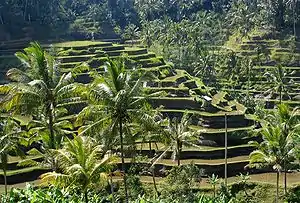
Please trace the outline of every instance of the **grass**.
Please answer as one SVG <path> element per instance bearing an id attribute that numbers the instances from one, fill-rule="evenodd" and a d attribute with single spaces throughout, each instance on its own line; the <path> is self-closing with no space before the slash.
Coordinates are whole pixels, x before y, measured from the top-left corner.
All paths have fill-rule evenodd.
<path id="1" fill-rule="evenodd" d="M 8 164 L 18 163 L 19 162 L 25 160 L 30 160 L 42 158 L 42 156 L 35 156 L 27 155 L 23 160 L 21 157 L 15 156 L 9 156 L 8 159 Z"/>
<path id="2" fill-rule="evenodd" d="M 185 165 L 193 163 L 197 165 L 201 165 L 216 166 L 225 164 L 225 160 L 223 158 L 221 159 L 209 159 L 211 160 L 205 159 L 182 159 L 181 162 L 182 165 Z M 231 164 L 245 162 L 249 162 L 249 157 L 247 156 L 236 156 L 238 157 L 228 158 L 228 164 Z M 168 159 L 162 159 L 155 163 L 157 164 L 161 164 L 169 166 L 175 166 L 177 165 L 177 161 L 176 160 Z M 131 163 L 132 159 L 130 158 L 125 158 L 125 162 L 127 163 Z M 148 159 L 148 161 L 143 161 L 139 163 L 150 163 L 152 159 Z M 117 161 L 120 163 L 121 162 L 121 158 Z"/>
<path id="3" fill-rule="evenodd" d="M 225 116 L 225 112 L 228 116 L 233 116 L 244 115 L 244 113 L 239 111 L 234 111 L 228 112 L 220 111 L 215 113 L 205 112 L 207 111 L 190 110 L 186 110 L 170 109 L 162 109 L 161 112 L 170 113 L 174 112 L 175 113 L 186 113 L 198 115 L 206 117 L 223 117 Z"/>
<path id="4" fill-rule="evenodd" d="M 219 147 L 205 146 L 201 146 L 201 145 L 198 147 L 191 147 L 183 146 L 183 151 L 190 151 L 207 152 L 212 152 L 220 150 L 224 150 L 224 147 Z M 143 150 L 150 150 L 149 145 L 148 143 L 137 143 L 136 146 L 138 152 L 141 148 L 141 146 Z M 232 150 L 242 148 L 248 148 L 252 146 L 248 144 L 244 144 L 242 145 L 230 146 L 229 145 L 228 150 Z M 163 143 L 159 143 L 155 144 L 156 143 L 151 143 L 151 148 L 157 150 L 156 145 L 158 148 L 158 150 L 162 150 L 166 147 L 165 146 Z"/>
<path id="5" fill-rule="evenodd" d="M 7 170 L 7 176 L 20 175 L 20 174 L 32 172 L 38 170 L 47 170 L 47 168 L 45 168 L 38 166 L 32 166 L 34 167 L 29 167 L 20 169 L 12 170 Z M 0 175 L 3 175 L 3 171 L 2 172 L 1 170 Z"/>
<path id="6" fill-rule="evenodd" d="M 214 129 L 212 128 L 206 128 L 199 126 L 192 125 L 188 127 L 190 128 L 190 129 L 198 131 L 201 131 L 201 133 L 212 134 L 221 133 L 225 133 L 225 128 Z M 229 128 L 228 127 L 227 132 L 246 131 L 249 131 L 254 129 L 254 126 L 246 126 L 248 127 L 233 128 Z"/>
<path id="7" fill-rule="evenodd" d="M 70 41 L 66 42 L 58 43 L 54 44 L 55 47 L 63 47 L 65 48 L 80 47 L 100 45 L 111 45 L 111 43 L 109 42 L 90 41 Z"/>
<path id="8" fill-rule="evenodd" d="M 85 54 L 83 55 L 79 55 L 75 56 L 69 55 L 71 56 L 62 56 L 56 57 L 56 59 L 60 59 L 71 58 L 77 58 L 90 57 L 94 57 L 98 55 L 99 54 L 86 54 L 88 55 Z"/>

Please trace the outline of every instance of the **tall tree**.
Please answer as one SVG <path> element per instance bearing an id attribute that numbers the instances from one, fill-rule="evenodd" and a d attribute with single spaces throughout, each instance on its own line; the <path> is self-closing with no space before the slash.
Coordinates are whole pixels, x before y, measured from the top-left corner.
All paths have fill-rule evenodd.
<path id="1" fill-rule="evenodd" d="M 198 140 L 195 134 L 199 134 L 200 132 L 201 131 L 197 132 L 192 131 L 189 129 L 190 121 L 190 116 L 185 113 L 180 120 L 176 116 L 172 119 L 169 118 L 169 121 L 162 138 L 166 147 L 165 148 L 162 154 L 157 158 L 155 162 L 159 161 L 168 151 L 172 151 L 172 158 L 177 161 L 177 165 L 180 166 L 181 154 L 182 151 L 184 146 L 191 146 L 198 147 L 198 145 L 194 143 Z"/>
<path id="2" fill-rule="evenodd" d="M 80 134 L 91 133 L 97 134 L 103 127 L 108 125 L 111 130 L 118 132 L 119 140 L 118 144 L 120 148 L 122 163 L 122 170 L 124 174 L 124 183 L 126 199 L 128 203 L 128 197 L 125 167 L 124 152 L 124 139 L 128 139 L 129 134 L 129 128 L 128 124 L 134 120 L 141 117 L 143 113 L 142 108 L 146 98 L 142 90 L 145 76 L 138 76 L 136 71 L 126 70 L 128 61 L 124 56 L 116 60 L 109 60 L 106 65 L 107 71 L 104 75 L 100 75 L 97 73 L 92 74 L 94 79 L 88 88 L 88 92 L 90 105 L 83 109 L 78 118 L 77 122 L 83 124 L 83 126 L 80 130 Z"/>
<path id="3" fill-rule="evenodd" d="M 283 166 L 284 174 L 284 187 L 285 195 L 287 192 L 287 166 L 290 161 L 291 157 L 292 159 L 294 155 L 294 150 L 295 144 L 294 140 L 298 129 L 299 119 L 298 115 L 300 111 L 297 107 L 292 110 L 291 111 L 289 106 L 285 104 L 280 104 L 275 112 L 272 112 L 272 113 L 268 115 L 266 119 L 274 126 L 281 126 L 281 142 L 279 148 L 280 152 L 283 156 L 284 160 Z"/>
<path id="4" fill-rule="evenodd" d="M 282 103 L 282 99 L 284 95 L 289 96 L 288 93 L 289 88 L 288 83 L 290 83 L 290 82 L 287 78 L 288 75 L 293 73 L 291 73 L 287 72 L 280 63 L 275 68 L 270 71 L 266 72 L 264 75 L 267 79 L 270 84 L 271 84 L 271 88 L 270 88 L 265 92 L 270 94 L 272 94 L 271 95 L 275 93 L 275 94 L 279 94 L 279 98 L 280 104 Z"/>
<path id="5" fill-rule="evenodd" d="M 250 159 L 249 166 L 252 167 L 258 168 L 267 167 L 271 166 L 276 173 L 276 203 L 280 202 L 279 201 L 279 177 L 280 173 L 282 170 L 285 158 L 285 157 L 280 148 L 285 145 L 286 140 L 283 135 L 281 126 L 273 126 L 269 124 L 264 125 L 260 131 L 259 131 L 262 136 L 263 140 L 261 143 L 255 142 L 250 142 L 258 148 L 249 155 Z"/>
<path id="6" fill-rule="evenodd" d="M 38 120 L 42 120 L 42 117 L 47 118 L 46 122 L 48 126 L 48 147 L 52 149 L 56 148 L 56 137 L 54 128 L 54 124 L 57 112 L 65 110 L 69 106 L 83 103 L 83 102 L 80 96 L 80 86 L 74 82 L 74 78 L 77 72 L 75 72 L 88 68 L 84 65 L 80 66 L 74 69 L 74 73 L 60 74 L 58 66 L 53 57 L 48 54 L 38 43 L 31 43 L 30 47 L 24 49 L 25 53 L 17 52 L 16 55 L 24 66 L 25 70 L 17 69 L 16 68 L 10 69 L 7 73 L 7 77 L 14 82 L 0 86 L 0 92 L 6 95 L 5 96 L 1 103 L 7 111 L 27 115 L 33 115 Z"/>

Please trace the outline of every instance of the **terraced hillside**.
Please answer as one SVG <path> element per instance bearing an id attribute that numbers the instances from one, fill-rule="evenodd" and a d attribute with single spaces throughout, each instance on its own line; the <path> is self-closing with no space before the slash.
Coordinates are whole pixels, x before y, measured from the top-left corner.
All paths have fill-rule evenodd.
<path id="1" fill-rule="evenodd" d="M 60 67 L 63 72 L 68 71 L 83 62 L 89 63 L 90 67 L 100 71 L 105 71 L 102 65 L 109 57 L 113 58 L 118 57 L 122 54 L 127 54 L 134 62 L 138 68 L 154 73 L 155 79 L 144 84 L 145 91 L 149 93 L 160 91 L 165 92 L 162 96 L 149 99 L 149 102 L 155 107 L 163 107 L 160 112 L 166 117 L 180 117 L 185 113 L 192 115 L 192 124 L 189 129 L 202 133 L 199 136 L 199 142 L 200 148 L 191 147 L 184 148 L 181 159 L 183 164 L 194 163 L 205 170 L 207 174 L 216 173 L 222 175 L 224 167 L 224 145 L 225 123 L 225 114 L 227 115 L 229 147 L 228 152 L 228 161 L 229 175 L 234 175 L 243 171 L 245 166 L 248 162 L 248 155 L 254 149 L 246 143 L 248 140 L 244 138 L 249 130 L 253 128 L 253 122 L 245 116 L 246 108 L 237 102 L 225 92 L 214 92 L 205 87 L 202 82 L 182 70 L 178 70 L 174 69 L 161 58 L 141 47 L 133 47 L 107 42 L 74 41 L 70 42 L 59 43 L 49 47 L 54 47 L 57 53 L 57 60 L 60 61 Z M 33 169 L 38 174 L 43 169 L 31 168 L 11 168 L 10 174 L 19 174 L 19 181 L 22 182 L 24 177 L 35 179 L 37 176 L 30 176 Z M 171 153 L 167 153 L 166 157 L 156 164 L 156 169 L 157 175 L 165 175 L 160 172 L 163 168 L 167 169 L 176 164 L 171 158 Z M 157 153 L 162 150 L 161 144 L 157 143 L 151 147 L 151 152 L 148 145 L 142 147 L 141 153 L 150 157 L 155 149 Z M 78 82 L 87 83 L 90 79 L 86 72 L 78 78 Z M 15 177 L 8 178 L 9 182 L 14 183 Z M 139 150 L 141 143 L 136 143 Z M 126 163 L 130 164 L 129 155 Z"/>
<path id="2" fill-rule="evenodd" d="M 269 89 L 279 84 L 268 80 L 266 73 L 274 72 L 277 68 L 277 66 L 282 66 L 284 71 L 286 74 L 283 79 L 283 83 L 289 96 L 283 95 L 283 102 L 295 106 L 300 105 L 300 99 L 299 95 L 300 91 L 300 42 L 281 40 L 267 39 L 267 37 L 253 36 L 248 40 L 244 40 L 240 43 L 228 47 L 230 48 L 241 56 L 246 56 L 251 58 L 254 62 L 254 66 L 249 73 L 249 79 L 247 76 L 238 80 L 234 89 L 225 81 L 221 81 L 226 91 L 235 91 L 246 94 L 249 90 L 250 94 L 254 95 L 256 99 L 266 101 L 266 108 L 273 108 L 277 102 L 279 104 L 279 92 L 271 94 L 266 93 Z"/>

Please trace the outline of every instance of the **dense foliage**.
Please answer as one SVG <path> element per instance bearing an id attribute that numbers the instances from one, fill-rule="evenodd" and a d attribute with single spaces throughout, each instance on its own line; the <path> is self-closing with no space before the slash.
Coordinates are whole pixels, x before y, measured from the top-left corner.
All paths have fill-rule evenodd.
<path id="1" fill-rule="evenodd" d="M 42 40 L 89 39 L 94 46 L 83 43 L 83 47 L 56 47 L 50 52 L 37 42 L 15 54 L 21 67 L 9 69 L 5 77 L 11 81 L 0 86 L 0 133 L 0 159 L 6 193 L 1 196 L 0 202 L 87 202 L 166 202 L 230 203 L 257 202 L 271 194 L 269 201 L 299 202 L 299 188 L 287 188 L 287 173 L 291 170 L 299 169 L 300 157 L 300 138 L 299 109 L 297 101 L 299 92 L 298 73 L 292 70 L 299 65 L 300 1 L 295 0 L 135 0 L 1 0 L 0 5 L 0 39 L 22 39 L 9 42 L 19 48 L 25 40 L 38 39 Z M 254 140 L 247 144 L 250 149 L 249 162 L 245 169 L 262 169 L 275 172 L 274 187 L 249 182 L 250 175 L 240 174 L 230 186 L 215 174 L 207 174 L 196 164 L 186 162 L 182 157 L 185 147 L 194 150 L 204 141 L 211 142 L 201 136 L 209 130 L 216 131 L 221 136 L 228 133 L 228 120 L 240 127 L 231 114 L 237 113 L 238 120 L 245 116 L 252 130 L 232 133 L 232 137 L 243 137 L 243 144 L 249 139 Z M 40 176 L 41 185 L 36 187 L 28 185 L 23 189 L 13 189 L 9 192 L 7 186 L 7 170 L 12 174 L 10 168 L 34 166 L 46 172 Z M 147 102 L 166 95 L 165 91 L 144 90 L 149 81 L 157 84 L 156 90 L 167 89 L 170 103 L 173 98 L 195 102 L 198 109 L 189 110 L 181 114 L 162 114 L 159 106 L 156 110 Z M 94 40 L 102 38 L 113 38 L 127 45 L 112 45 L 101 50 L 94 47 L 107 46 Z M 60 60 L 72 61 L 74 56 L 87 62 L 64 63 L 65 69 L 53 55 L 61 55 Z M 85 85 L 77 80 L 80 76 L 88 76 L 91 81 Z M 283 183 L 283 196 L 280 192 L 280 174 L 284 174 Z M 176 164 L 162 164 L 168 155 Z M 133 58 L 139 58 L 150 68 L 134 62 Z M 214 130 L 211 114 L 220 127 Z M 135 43 L 155 53 L 135 48 Z M 5 52 L 9 44 L 4 43 L 0 50 Z M 201 188 L 204 177 L 209 186 Z M 110 59 L 104 49 L 113 51 Z M 274 104 L 274 109 L 264 109 L 269 104 Z M 261 97 L 271 101 L 261 104 Z M 236 106 L 246 106 L 244 113 Z M 156 81 L 166 77 L 165 84 Z M 181 96 L 175 95 L 176 91 L 182 91 Z M 197 121 L 193 117 L 197 112 L 199 117 Z M 11 157 L 20 161 L 11 163 Z M 221 154 L 225 148 L 218 146 Z M 218 144 L 209 142 L 210 147 Z M 94 63 L 98 68 L 88 66 Z M 286 103 L 292 99 L 291 106 Z M 208 123 L 203 117 L 208 117 Z"/>
<path id="2" fill-rule="evenodd" d="M 14 31 L 24 29 L 26 26 L 29 33 L 41 31 L 45 35 L 48 33 L 39 28 L 47 27 L 56 31 L 56 36 L 63 33 L 66 37 L 65 27 L 69 27 L 69 31 L 78 36 L 91 38 L 94 35 L 105 34 L 101 36 L 113 37 L 113 28 L 118 28 L 125 29 L 128 25 L 133 24 L 140 28 L 154 21 L 162 21 L 165 19 L 169 19 L 180 24 L 187 20 L 194 24 L 198 24 L 201 30 L 207 26 L 211 27 L 202 36 L 208 35 L 213 36 L 218 32 L 223 35 L 231 30 L 237 30 L 245 36 L 253 28 L 257 27 L 273 28 L 279 30 L 283 28 L 292 33 L 296 31 L 295 28 L 299 23 L 299 1 L 286 1 L 282 0 L 266 1 L 258 1 L 254 0 L 250 1 L 236 0 L 232 1 L 216 0 L 177 1 L 149 0 L 83 0 L 79 1 L 67 0 L 36 1 L 32 0 L 20 1 L 16 0 L 12 1 L 5 0 L 0 2 L 0 23 L 5 30 L 10 34 L 15 35 Z M 33 27 L 37 31 L 28 30 L 28 27 Z"/>

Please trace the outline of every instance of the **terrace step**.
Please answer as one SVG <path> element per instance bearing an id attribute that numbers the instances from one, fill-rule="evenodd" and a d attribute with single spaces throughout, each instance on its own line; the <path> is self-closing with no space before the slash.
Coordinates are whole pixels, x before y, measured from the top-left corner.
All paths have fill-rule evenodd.
<path id="1" fill-rule="evenodd" d="M 147 49 L 141 48 L 138 48 L 134 49 L 127 49 L 123 50 L 109 51 L 105 53 L 109 56 L 119 56 L 123 53 L 125 53 L 129 55 L 130 56 L 139 55 L 146 54 L 148 53 Z"/>
<path id="2" fill-rule="evenodd" d="M 149 98 L 149 103 L 155 108 L 159 108 L 157 107 L 163 106 L 168 109 L 199 109 L 203 108 L 201 106 L 202 104 L 197 102 L 194 98 L 190 97 L 176 97 L 172 98 L 166 97 L 158 97 L 154 98 Z"/>
<path id="3" fill-rule="evenodd" d="M 8 184 L 13 184 L 27 182 L 32 181 L 38 179 L 38 177 L 44 173 L 51 171 L 48 169 L 43 168 L 39 167 L 28 167 L 26 168 L 14 170 L 8 170 L 7 173 L 7 180 Z M 0 172 L 0 184 L 4 184 L 4 179 L 3 172 Z"/>
<path id="4" fill-rule="evenodd" d="M 224 173 L 224 166 L 225 164 L 224 159 L 214 159 L 210 160 L 196 159 L 183 159 L 185 160 L 181 160 L 181 165 L 185 165 L 193 163 L 194 164 L 198 167 L 204 170 L 205 175 L 210 175 L 214 173 L 214 174 L 221 175 Z M 228 158 L 228 175 L 230 176 L 237 175 L 242 171 L 244 171 L 245 166 L 249 163 L 249 159 L 248 156 L 237 156 L 239 157 Z M 177 165 L 177 161 L 174 161 L 170 159 L 161 159 L 161 160 L 157 162 L 154 166 L 154 170 L 156 175 L 161 176 L 166 176 L 165 171 L 169 171 L 172 167 Z M 125 170 L 128 170 L 131 165 L 132 165 L 131 160 L 130 158 L 126 158 L 125 161 Z M 136 163 L 134 164 L 137 165 L 150 166 L 151 161 L 149 160 L 150 161 L 145 160 L 144 162 Z M 118 168 L 121 168 L 121 160 L 119 160 L 117 166 L 118 164 Z"/>
<path id="5" fill-rule="evenodd" d="M 0 44 L 0 50 L 6 50 L 13 49 L 22 50 L 29 45 L 30 41 L 26 41 L 14 42 L 5 41 L 1 43 Z"/>
<path id="6" fill-rule="evenodd" d="M 101 54 L 91 54 L 89 55 L 70 56 L 65 56 L 57 57 L 56 59 L 60 61 L 62 62 L 60 63 L 73 63 L 78 62 L 78 63 L 87 61 L 92 58 L 95 57 L 102 57 L 105 55 Z"/>
<path id="7" fill-rule="evenodd" d="M 161 88 L 157 87 L 153 88 L 146 88 L 146 90 L 145 91 L 150 94 L 152 93 L 159 92 L 163 92 L 167 93 L 166 97 L 190 97 L 189 91 L 191 91 L 187 88 L 179 88 L 165 87 Z"/>
<path id="8" fill-rule="evenodd" d="M 66 42 L 58 43 L 54 44 L 54 47 L 59 48 L 63 48 L 65 50 L 72 48 L 74 50 L 78 50 L 76 51 L 83 50 L 90 48 L 100 48 L 112 46 L 112 44 L 111 42 L 107 42 L 91 41 L 69 41 L 71 42 Z M 44 46 L 48 48 L 51 46 L 47 45 L 49 46 Z"/>

